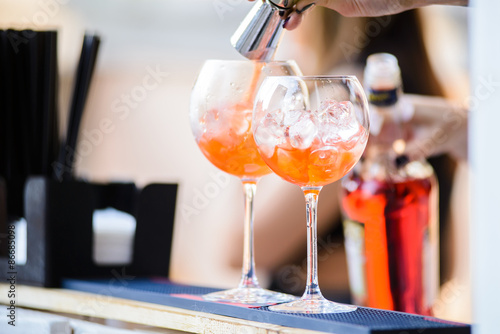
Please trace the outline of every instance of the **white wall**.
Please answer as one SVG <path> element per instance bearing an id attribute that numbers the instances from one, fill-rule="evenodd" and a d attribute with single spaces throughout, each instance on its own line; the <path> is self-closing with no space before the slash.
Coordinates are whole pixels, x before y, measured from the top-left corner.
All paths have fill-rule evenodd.
<path id="1" fill-rule="evenodd" d="M 498 258 L 500 254 L 500 217 L 499 213 L 500 203 L 500 175 L 499 171 L 500 161 L 499 147 L 500 141 L 499 133 L 500 115 L 500 24 L 498 15 L 500 11 L 500 3 L 495 0 L 476 0 L 471 3 L 471 43 L 472 71 L 470 129 L 470 157 L 472 170 L 471 199 L 472 206 L 471 225 L 471 270 L 473 286 L 473 304 L 474 334 L 486 334 L 499 332 L 498 324 L 500 293 L 500 262 Z"/>

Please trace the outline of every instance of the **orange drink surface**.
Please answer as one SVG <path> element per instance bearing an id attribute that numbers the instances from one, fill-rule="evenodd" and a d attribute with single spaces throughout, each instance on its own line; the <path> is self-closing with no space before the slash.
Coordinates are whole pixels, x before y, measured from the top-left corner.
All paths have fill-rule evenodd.
<path id="1" fill-rule="evenodd" d="M 213 109 L 205 113 L 201 119 L 202 131 L 197 141 L 201 150 L 210 162 L 220 169 L 228 173 L 243 179 L 256 179 L 271 172 L 261 157 L 257 149 L 251 129 L 252 113 L 252 103 L 242 103 L 225 107 L 218 109 Z"/>
<path id="2" fill-rule="evenodd" d="M 363 151 L 364 145 L 358 148 L 354 148 L 350 150 L 346 150 L 340 145 L 337 147 L 320 145 L 313 143 L 310 148 L 302 149 L 288 147 L 284 148 L 277 145 L 271 157 L 264 157 L 265 161 L 276 174 L 287 181 L 302 187 L 304 186 L 317 187 L 326 185 L 337 181 L 349 172 L 359 159 Z"/>

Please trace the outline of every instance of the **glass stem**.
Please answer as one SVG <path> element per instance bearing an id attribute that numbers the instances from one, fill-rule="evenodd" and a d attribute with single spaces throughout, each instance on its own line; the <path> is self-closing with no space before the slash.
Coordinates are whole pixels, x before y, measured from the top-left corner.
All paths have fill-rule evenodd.
<path id="1" fill-rule="evenodd" d="M 317 206 L 318 198 L 321 187 L 303 187 L 302 189 L 304 193 L 306 201 L 307 229 L 307 273 L 306 288 L 302 299 L 322 299 L 323 297 L 319 288 L 317 268 Z"/>
<path id="2" fill-rule="evenodd" d="M 254 215 L 253 214 L 253 207 L 257 181 L 255 180 L 242 180 L 244 190 L 245 204 L 244 231 L 243 259 L 242 276 L 239 286 L 241 288 L 258 288 L 259 286 L 258 280 L 256 276 L 255 269 L 254 255 L 253 228 Z"/>

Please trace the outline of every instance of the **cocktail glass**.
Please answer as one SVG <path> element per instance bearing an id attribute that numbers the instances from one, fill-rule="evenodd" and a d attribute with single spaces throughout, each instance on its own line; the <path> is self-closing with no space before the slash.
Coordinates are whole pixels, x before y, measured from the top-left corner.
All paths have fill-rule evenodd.
<path id="1" fill-rule="evenodd" d="M 322 187 L 338 180 L 350 171 L 362 155 L 368 138 L 369 130 L 368 105 L 364 92 L 355 76 L 319 76 L 311 77 L 290 76 L 286 77 L 267 77 L 261 85 L 255 101 L 253 120 L 253 132 L 260 154 L 267 165 L 281 178 L 302 188 L 306 201 L 307 225 L 307 278 L 305 292 L 299 300 L 269 307 L 274 311 L 293 313 L 342 313 L 356 310 L 355 306 L 336 303 L 328 300 L 323 297 L 318 284 L 317 261 L 317 200 Z"/>
<path id="2" fill-rule="evenodd" d="M 239 178 L 243 184 L 245 203 L 243 261 L 241 282 L 237 288 L 203 295 L 205 300 L 260 305 L 278 303 L 293 300 L 295 296 L 268 290 L 260 287 L 255 271 L 253 237 L 253 206 L 257 182 L 263 176 L 271 172 L 260 156 L 254 141 L 251 129 L 252 113 L 255 95 L 262 80 L 269 75 L 298 75 L 302 74 L 294 61 L 281 61 L 263 62 L 243 60 L 207 60 L 203 65 L 193 88 L 190 103 L 190 120 L 193 133 L 197 143 L 202 152 L 211 163 L 223 171 Z"/>

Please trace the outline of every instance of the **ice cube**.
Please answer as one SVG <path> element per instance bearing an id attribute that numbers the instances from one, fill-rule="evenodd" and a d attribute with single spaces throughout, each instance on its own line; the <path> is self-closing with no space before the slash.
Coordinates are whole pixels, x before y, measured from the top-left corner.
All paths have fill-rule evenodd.
<path id="1" fill-rule="evenodd" d="M 340 144 L 340 145 L 343 149 L 347 151 L 351 150 L 358 145 L 364 145 L 366 142 L 368 135 L 367 137 L 367 132 L 364 128 L 360 126 L 355 134 L 346 139 L 343 139 Z"/>
<path id="2" fill-rule="evenodd" d="M 200 122 L 202 133 L 208 134 L 210 138 L 211 137 L 219 137 L 224 128 L 221 123 L 224 123 L 220 119 L 220 113 L 218 109 L 213 109 L 206 111 Z"/>
<path id="3" fill-rule="evenodd" d="M 360 139 L 360 137 L 356 135 L 354 135 L 345 140 L 342 140 L 340 144 L 341 148 L 347 151 L 352 150 L 358 143 Z"/>
<path id="4" fill-rule="evenodd" d="M 319 112 L 319 114 L 325 114 L 331 112 L 329 111 L 334 111 L 339 108 L 339 102 L 335 100 L 329 99 L 325 99 L 327 100 L 322 101 L 320 105 Z"/>
<path id="5" fill-rule="evenodd" d="M 233 104 L 207 110 L 200 121 L 201 128 L 201 132 L 208 138 L 216 140 L 224 146 L 231 147 L 235 145 L 238 145 L 251 130 L 251 121 L 252 109 L 246 104 Z"/>
<path id="6" fill-rule="evenodd" d="M 293 109 L 284 113 L 283 122 L 284 126 L 290 126 L 297 122 L 302 113 L 302 111 L 297 109 Z"/>
<path id="7" fill-rule="evenodd" d="M 352 103 L 350 101 L 346 101 L 340 102 L 332 100 L 322 102 L 322 112 L 330 119 L 335 120 L 339 128 L 343 128 L 347 126 L 350 122 L 351 117 L 355 117 Z"/>
<path id="8" fill-rule="evenodd" d="M 334 145 L 341 141 L 341 138 L 339 134 L 339 128 L 335 120 L 327 118 L 321 119 L 319 126 L 319 135 L 323 144 L 328 145 Z"/>
<path id="9" fill-rule="evenodd" d="M 290 95 L 286 95 L 281 105 L 283 106 L 283 110 L 285 114 L 285 115 L 290 111 L 295 111 L 299 112 L 307 110 L 306 103 L 304 98 L 302 94 L 294 94 Z"/>
<path id="10" fill-rule="evenodd" d="M 333 146 L 325 146 L 312 152 L 309 157 L 311 164 L 318 166 L 331 166 L 333 167 L 336 163 L 338 159 L 339 153 L 337 148 Z"/>
<path id="11" fill-rule="evenodd" d="M 254 133 L 254 139 L 259 148 L 260 152 L 265 156 L 269 158 L 273 155 L 275 147 L 279 142 L 284 135 L 284 131 L 278 122 L 274 119 L 272 114 L 267 114 L 265 118 L 261 120 L 259 124 L 256 125 Z"/>
<path id="12" fill-rule="evenodd" d="M 330 145 L 334 143 L 347 142 L 351 142 L 358 133 L 361 127 L 356 116 L 353 104 L 349 101 L 344 101 L 340 102 L 333 100 L 327 100 L 322 102 L 320 111 L 321 117 L 321 137 L 323 142 Z"/>
<path id="13" fill-rule="evenodd" d="M 291 145 L 295 148 L 300 149 L 305 149 L 309 148 L 318 134 L 318 130 L 316 125 L 313 121 L 310 114 L 312 112 L 308 111 L 304 112 L 299 116 L 297 121 L 289 127 L 288 135 L 289 135 Z"/>
<path id="14" fill-rule="evenodd" d="M 226 106 L 219 114 L 219 122 L 224 124 L 224 127 L 227 127 L 225 131 L 229 131 L 232 135 L 241 136 L 248 132 L 250 130 L 252 110 L 247 105 L 237 104 L 238 105 Z"/>
<path id="15" fill-rule="evenodd" d="M 277 124 L 282 125 L 284 114 L 282 110 L 281 109 L 277 109 L 273 111 L 268 113 L 265 117 L 270 118 L 274 120 Z"/>
<path id="16" fill-rule="evenodd" d="M 203 118 L 203 123 L 205 128 L 210 128 L 213 123 L 218 121 L 219 117 L 219 110 L 217 109 L 209 109 L 205 114 Z"/>

